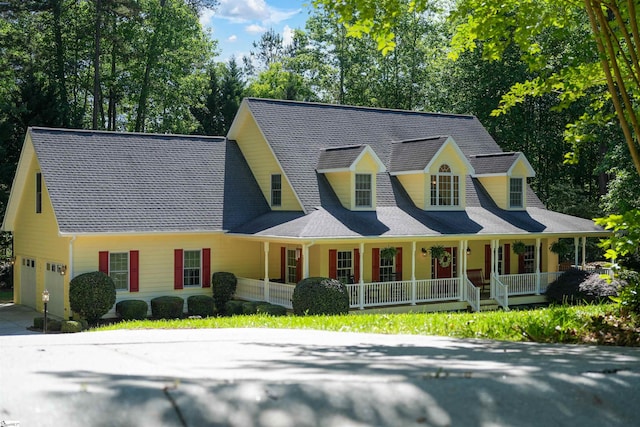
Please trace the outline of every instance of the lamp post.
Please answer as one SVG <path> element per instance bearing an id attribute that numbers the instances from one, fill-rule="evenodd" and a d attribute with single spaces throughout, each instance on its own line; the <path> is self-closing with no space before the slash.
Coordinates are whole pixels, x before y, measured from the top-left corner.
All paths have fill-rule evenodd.
<path id="1" fill-rule="evenodd" d="M 45 289 L 42 294 L 42 300 L 44 304 L 44 316 L 43 333 L 45 333 L 46 335 L 47 329 L 47 307 L 49 300 L 49 290 Z"/>

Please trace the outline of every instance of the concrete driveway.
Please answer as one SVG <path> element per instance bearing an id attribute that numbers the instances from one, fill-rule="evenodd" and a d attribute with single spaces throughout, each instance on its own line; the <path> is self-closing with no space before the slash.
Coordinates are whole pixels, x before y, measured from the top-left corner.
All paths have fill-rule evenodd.
<path id="1" fill-rule="evenodd" d="M 18 421 L 23 426 L 420 426 L 621 426 L 640 425 L 640 349 L 584 346 L 521 344 L 422 336 L 399 336 L 296 330 L 246 329 L 224 329 L 216 330 L 166 330 L 97 332 L 76 334 L 0 336 L 0 422 Z"/>

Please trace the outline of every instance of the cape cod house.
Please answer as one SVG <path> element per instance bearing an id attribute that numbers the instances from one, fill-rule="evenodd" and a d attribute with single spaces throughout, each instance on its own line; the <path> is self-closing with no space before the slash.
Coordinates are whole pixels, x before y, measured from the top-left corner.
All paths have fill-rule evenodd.
<path id="1" fill-rule="evenodd" d="M 526 183 L 535 173 L 523 153 L 504 153 L 475 117 L 249 98 L 243 101 L 227 137 L 142 134 L 43 128 L 28 128 L 2 228 L 14 234 L 16 302 L 42 309 L 39 296 L 46 287 L 50 293 L 49 311 L 61 317 L 69 317 L 68 280 L 84 272 L 100 270 L 110 274 L 117 286 L 117 299 L 149 299 L 161 295 L 186 296 L 209 292 L 212 271 L 230 271 L 239 277 L 238 298 L 267 300 L 289 306 L 294 283 L 308 276 L 336 277 L 348 284 L 352 309 L 410 306 L 412 310 L 478 309 L 485 298 L 507 308 L 511 300 L 533 301 L 557 275 L 558 259 L 548 247 L 559 238 L 574 238 L 576 265 L 586 238 L 606 234 L 591 221 L 547 210 Z"/>

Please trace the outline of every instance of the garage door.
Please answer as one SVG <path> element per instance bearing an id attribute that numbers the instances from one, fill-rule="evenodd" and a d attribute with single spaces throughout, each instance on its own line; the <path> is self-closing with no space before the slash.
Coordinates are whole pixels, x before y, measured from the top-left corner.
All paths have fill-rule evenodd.
<path id="1" fill-rule="evenodd" d="M 48 305 L 48 312 L 53 315 L 61 318 L 65 318 L 64 307 L 65 296 L 64 293 L 64 277 L 61 273 L 63 266 L 55 263 L 47 263 L 45 273 L 45 287 L 49 292 L 50 299 Z"/>
<path id="2" fill-rule="evenodd" d="M 27 258 L 23 258 L 22 260 L 20 282 L 20 304 L 34 308 L 36 308 L 36 263 L 35 259 Z"/>

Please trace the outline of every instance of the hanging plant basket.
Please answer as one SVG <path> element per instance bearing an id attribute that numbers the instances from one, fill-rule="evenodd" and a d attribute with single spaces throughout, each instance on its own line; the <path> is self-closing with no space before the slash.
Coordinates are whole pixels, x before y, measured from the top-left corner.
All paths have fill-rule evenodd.
<path id="1" fill-rule="evenodd" d="M 388 260 L 394 259 L 397 253 L 397 249 L 394 247 L 387 247 L 382 249 L 381 248 L 380 254 L 381 258 Z"/>
<path id="2" fill-rule="evenodd" d="M 444 246 L 439 245 L 435 245 L 430 248 L 431 257 L 438 260 L 442 267 L 448 267 L 451 262 L 451 254 L 445 250 Z"/>
<path id="3" fill-rule="evenodd" d="M 522 255 L 524 254 L 526 250 L 526 246 L 524 242 L 520 241 L 517 241 L 513 243 L 512 248 L 513 252 L 518 255 Z"/>

